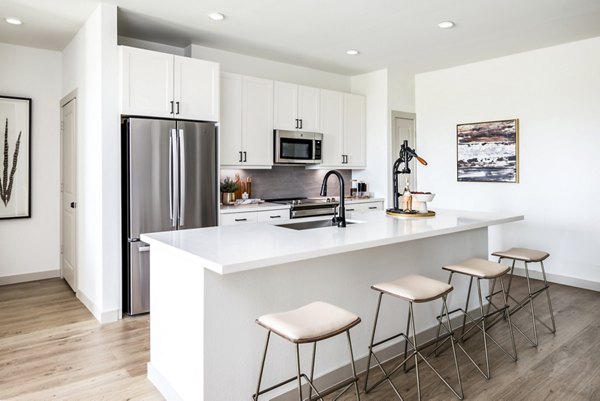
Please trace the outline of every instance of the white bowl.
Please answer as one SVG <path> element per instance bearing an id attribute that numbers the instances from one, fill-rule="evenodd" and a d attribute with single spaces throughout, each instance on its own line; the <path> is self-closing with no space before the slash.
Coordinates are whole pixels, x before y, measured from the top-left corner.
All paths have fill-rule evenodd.
<path id="1" fill-rule="evenodd" d="M 419 202 L 430 202 L 434 199 L 435 195 L 436 194 L 433 193 L 429 194 L 412 194 L 413 199 Z"/>

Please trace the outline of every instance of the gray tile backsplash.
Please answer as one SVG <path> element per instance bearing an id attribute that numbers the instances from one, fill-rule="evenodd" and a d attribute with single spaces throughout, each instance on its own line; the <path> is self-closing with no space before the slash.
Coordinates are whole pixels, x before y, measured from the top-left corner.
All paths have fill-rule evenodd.
<path id="1" fill-rule="evenodd" d="M 308 170 L 303 167 L 278 166 L 268 170 L 253 169 L 243 170 L 237 170 L 221 169 L 221 181 L 227 176 L 234 178 L 237 173 L 243 181 L 251 176 L 252 186 L 252 197 L 266 199 L 298 197 L 314 197 L 319 196 L 321 185 L 324 177 L 328 170 Z M 328 195 L 338 196 L 339 192 L 338 180 L 335 176 L 331 176 L 328 182 Z M 344 178 L 346 195 L 350 194 L 352 175 L 351 170 L 338 170 Z"/>

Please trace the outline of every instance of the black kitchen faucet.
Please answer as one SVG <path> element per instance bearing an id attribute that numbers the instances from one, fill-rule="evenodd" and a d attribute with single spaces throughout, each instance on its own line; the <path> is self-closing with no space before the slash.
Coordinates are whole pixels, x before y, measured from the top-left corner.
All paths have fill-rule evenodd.
<path id="1" fill-rule="evenodd" d="M 327 196 L 327 182 L 329 178 L 332 174 L 337 176 L 339 182 L 340 192 L 340 196 L 339 207 L 340 211 L 339 216 L 334 216 L 332 221 L 337 224 L 338 227 L 346 227 L 345 210 L 345 205 L 344 198 L 345 190 L 344 179 L 342 175 L 338 171 L 334 170 L 330 170 L 325 174 L 321 188 L 320 196 Z"/>

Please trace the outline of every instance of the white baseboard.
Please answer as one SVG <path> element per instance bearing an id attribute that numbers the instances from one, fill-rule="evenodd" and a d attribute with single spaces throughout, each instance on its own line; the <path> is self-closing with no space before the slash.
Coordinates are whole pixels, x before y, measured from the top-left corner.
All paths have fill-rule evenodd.
<path id="1" fill-rule="evenodd" d="M 101 324 L 109 323 L 117 321 L 121 318 L 121 312 L 119 309 L 107 311 L 103 311 L 98 308 L 95 303 L 90 300 L 81 290 L 76 291 L 76 296 L 83 304 Z"/>
<path id="2" fill-rule="evenodd" d="M 5 285 L 21 283 L 60 277 L 60 269 L 54 269 L 50 270 L 30 273 L 22 274 L 0 277 L 0 285 Z"/>
<path id="3" fill-rule="evenodd" d="M 546 273 L 547 279 L 550 282 L 580 288 L 597 291 L 600 292 L 600 282 L 598 282 L 577 278 L 571 277 L 548 273 Z M 529 273 L 531 278 L 542 280 L 543 279 L 541 271 L 529 269 Z M 526 277 L 524 268 L 515 267 L 514 273 L 519 276 Z"/>
<path id="4" fill-rule="evenodd" d="M 181 398 L 159 371 L 149 362 L 147 365 L 147 377 L 149 380 L 167 400 L 172 401 L 183 401 L 183 398 Z"/>

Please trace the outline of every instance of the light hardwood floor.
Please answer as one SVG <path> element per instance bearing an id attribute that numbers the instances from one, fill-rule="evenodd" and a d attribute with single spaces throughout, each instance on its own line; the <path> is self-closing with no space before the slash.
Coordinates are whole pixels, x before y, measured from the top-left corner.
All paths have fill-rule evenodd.
<path id="1" fill-rule="evenodd" d="M 62 280 L 53 279 L 0 287 L 0 401 L 18 401 L 72 400 L 76 401 L 163 400 L 146 378 L 146 365 L 149 355 L 148 315 L 129 319 L 101 326 L 80 303 Z M 466 400 L 505 400 L 518 401 L 557 400 L 566 401 L 600 400 L 600 293 L 553 284 L 552 296 L 558 330 L 556 337 L 541 329 L 539 336 L 540 346 L 536 349 L 528 345 L 520 336 L 516 336 L 519 359 L 517 363 L 510 362 L 492 343 L 490 350 L 492 377 L 488 382 L 459 354 Z M 430 400 L 450 400 L 454 398 L 425 365 L 421 370 L 423 397 Z M 407 400 L 416 400 L 414 373 L 396 375 L 394 381 Z M 367 395 L 362 394 L 362 401 L 396 401 L 389 385 L 385 383 Z M 454 385 L 455 379 L 452 362 L 447 351 L 433 362 Z M 481 362 L 481 341 L 474 337 L 464 345 Z M 508 341 L 504 324 L 498 324 L 492 331 L 505 345 Z M 537 297 L 536 306 L 542 320 L 548 317 L 543 297 Z M 528 314 L 524 310 L 514 317 L 522 327 L 529 327 Z M 522 293 L 524 289 L 523 281 L 518 279 L 514 291 Z M 339 400 L 349 401 L 355 398 L 349 393 Z M 362 390 L 364 376 L 359 384 Z"/>

